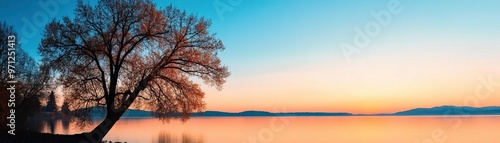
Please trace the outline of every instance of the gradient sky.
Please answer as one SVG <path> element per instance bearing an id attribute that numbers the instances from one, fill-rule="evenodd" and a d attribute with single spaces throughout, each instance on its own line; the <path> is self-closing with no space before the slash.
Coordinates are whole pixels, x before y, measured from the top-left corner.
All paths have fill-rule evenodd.
<path id="1" fill-rule="evenodd" d="M 418 107 L 428 107 L 446 105 L 490 106 L 500 104 L 500 86 L 494 86 L 491 91 L 484 88 L 480 93 L 491 93 L 490 97 L 477 97 L 474 90 L 483 84 L 478 78 L 491 76 L 493 81 L 500 81 L 500 8 L 500 2 L 483 0 L 424 0 L 420 1 L 402 0 L 398 1 L 402 9 L 400 13 L 391 15 L 391 20 L 387 26 L 381 28 L 379 34 L 371 38 L 370 44 L 351 56 L 351 62 L 347 61 L 340 47 L 341 43 L 353 44 L 353 40 L 357 34 L 354 29 L 364 29 L 367 24 L 377 20 L 371 13 L 386 10 L 390 0 L 362 0 L 356 1 L 340 0 L 336 1 L 328 0 L 307 1 L 303 0 L 242 0 L 238 3 L 231 3 L 227 0 L 176 0 L 157 2 L 159 7 L 165 7 L 171 3 L 175 6 L 188 12 L 212 19 L 211 31 L 216 33 L 225 44 L 226 48 L 220 55 L 223 63 L 227 65 L 232 73 L 221 92 L 205 86 L 207 110 L 235 111 L 252 110 L 285 111 L 315 111 L 367 113 L 393 112 Z M 1 20 L 5 20 L 19 31 L 27 24 L 23 19 L 34 22 L 33 16 L 44 9 L 34 1 L 26 2 L 9 0 L 0 5 Z M 22 47 L 39 60 L 36 49 L 40 41 L 43 24 L 35 23 L 38 32 L 32 36 L 20 31 L 24 41 Z M 77 2 L 62 0 L 58 11 L 49 17 L 59 19 L 64 15 L 73 16 L 72 12 Z M 228 9 L 224 13 L 217 12 L 221 7 Z"/>

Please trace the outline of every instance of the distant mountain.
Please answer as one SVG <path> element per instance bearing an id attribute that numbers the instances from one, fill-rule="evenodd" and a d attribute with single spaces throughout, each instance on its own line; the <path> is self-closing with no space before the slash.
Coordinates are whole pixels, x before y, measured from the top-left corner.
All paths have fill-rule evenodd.
<path id="1" fill-rule="evenodd" d="M 240 117 L 257 116 L 350 116 L 353 114 L 349 113 L 339 113 L 317 112 L 293 112 L 279 113 L 275 113 L 264 111 L 247 111 L 234 113 L 230 112 L 212 111 L 207 111 L 203 112 L 199 112 L 193 113 L 190 115 L 193 117 L 235 117 L 242 116 Z M 122 118 L 133 118 L 152 117 L 153 112 L 149 111 L 139 110 L 133 109 L 129 109 L 123 114 Z M 90 110 L 92 117 L 99 118 L 105 117 L 105 113 L 106 109 L 103 107 L 91 107 Z"/>
<path id="2" fill-rule="evenodd" d="M 204 111 L 206 112 L 201 112 L 193 113 L 190 115 L 194 117 L 211 116 L 272 116 L 275 114 L 267 112 L 263 111 L 247 111 L 236 113 L 225 112 L 215 111 Z"/>
<path id="3" fill-rule="evenodd" d="M 492 106 L 476 108 L 477 107 L 461 106 L 437 106 L 439 107 L 425 108 L 417 108 L 409 110 L 398 112 L 391 115 L 500 115 L 500 107 L 498 106 Z"/>
<path id="4" fill-rule="evenodd" d="M 343 112 L 294 112 L 276 113 L 264 111 L 247 111 L 232 113 L 234 112 L 209 111 L 192 113 L 191 116 L 194 117 L 239 117 L 262 116 L 406 116 L 429 115 L 500 115 L 500 106 L 492 106 L 476 108 L 477 107 L 461 106 L 437 106 L 439 107 L 425 108 L 417 108 L 390 114 L 355 114 Z M 152 117 L 153 112 L 149 111 L 139 110 L 133 109 L 129 109 L 121 116 L 124 118 L 143 118 Z M 91 112 L 92 116 L 97 118 L 105 116 L 105 108 L 101 107 L 91 107 Z"/>
<path id="5" fill-rule="evenodd" d="M 353 114 L 349 113 L 337 113 L 317 112 L 293 112 L 279 113 L 275 113 L 263 111 L 247 111 L 235 113 L 226 112 L 214 111 L 207 111 L 205 112 L 194 113 L 191 115 L 195 117 L 199 117 L 206 116 L 204 117 L 217 116 L 350 116 Z"/>

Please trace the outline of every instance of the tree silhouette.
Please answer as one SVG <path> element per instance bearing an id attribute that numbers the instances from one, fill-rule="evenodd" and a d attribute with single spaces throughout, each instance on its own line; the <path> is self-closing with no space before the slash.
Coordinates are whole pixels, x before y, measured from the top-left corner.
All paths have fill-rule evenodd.
<path id="1" fill-rule="evenodd" d="M 167 121 L 173 118 L 188 119 L 190 112 L 203 110 L 206 105 L 203 101 L 204 93 L 192 77 L 197 77 L 206 84 L 220 89 L 229 75 L 227 67 L 223 66 L 218 56 L 218 52 L 224 49 L 223 43 L 207 30 L 211 24 L 210 20 L 187 14 L 171 6 L 158 10 L 150 0 L 102 0 L 95 6 L 78 1 L 74 19 L 65 17 L 60 21 L 53 21 L 46 26 L 41 45 L 39 47 L 39 51 L 43 58 L 43 63 L 48 64 L 58 72 L 58 79 L 65 87 L 70 106 L 75 109 L 86 109 L 97 105 L 106 107 L 106 119 L 89 133 L 94 137 L 90 140 L 100 140 L 110 129 L 127 109 L 134 103 L 140 108 L 152 110 L 157 118 Z M 89 116 L 88 112 L 82 112 L 81 116 Z"/>
<path id="2" fill-rule="evenodd" d="M 14 108 L 16 111 L 16 123 L 17 129 L 21 130 L 26 129 L 26 123 L 29 116 L 31 116 L 40 111 L 41 107 L 40 100 L 44 97 L 41 91 L 46 87 L 49 76 L 48 68 L 45 66 L 39 66 L 34 59 L 27 54 L 21 47 L 19 44 L 19 37 L 13 27 L 4 22 L 0 22 L 0 44 L 0 63 L 2 68 L 0 68 L 0 92 L 2 96 L 0 97 L 1 101 L 7 101 L 10 94 L 7 90 L 8 86 L 7 82 L 9 77 L 7 72 L 8 58 L 7 59 L 8 54 L 7 36 L 13 35 L 17 37 L 16 40 L 17 45 L 15 45 L 15 63 L 13 63 L 15 67 L 15 80 L 18 82 L 15 84 L 16 90 L 16 104 Z M 6 116 L 10 109 L 6 104 L 0 104 L 0 114 L 4 117 Z M 6 124 L 6 118 L 1 118 L 0 122 Z M 5 130 L 5 127 L 0 127 L 0 129 Z"/>
<path id="3" fill-rule="evenodd" d="M 65 114 L 65 115 L 69 115 L 71 110 L 69 109 L 69 105 L 68 100 L 64 100 L 63 105 L 61 107 L 61 112 Z"/>
<path id="4" fill-rule="evenodd" d="M 47 104 L 45 108 L 45 111 L 49 112 L 53 112 L 57 111 L 57 108 L 55 96 L 53 91 L 51 91 Z"/>

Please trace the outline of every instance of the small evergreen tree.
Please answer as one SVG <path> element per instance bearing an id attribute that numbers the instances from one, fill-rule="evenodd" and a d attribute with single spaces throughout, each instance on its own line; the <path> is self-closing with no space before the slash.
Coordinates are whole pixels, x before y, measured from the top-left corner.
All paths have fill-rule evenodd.
<path id="1" fill-rule="evenodd" d="M 61 113 L 62 111 L 65 115 L 69 115 L 70 110 L 69 108 L 69 104 L 66 99 L 63 103 L 63 105 L 61 107 Z"/>
<path id="2" fill-rule="evenodd" d="M 49 112 L 53 112 L 57 111 L 57 107 L 55 99 L 55 96 L 53 91 L 52 90 L 49 96 L 49 99 L 45 108 L 45 111 Z"/>

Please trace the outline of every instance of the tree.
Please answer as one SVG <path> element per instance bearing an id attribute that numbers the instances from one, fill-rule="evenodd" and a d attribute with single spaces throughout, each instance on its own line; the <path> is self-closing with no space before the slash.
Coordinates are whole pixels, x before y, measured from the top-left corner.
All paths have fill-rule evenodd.
<path id="1" fill-rule="evenodd" d="M 0 70 L 0 78 L 1 82 L 0 93 L 1 94 L 0 98 L 2 102 L 8 101 L 10 93 L 7 89 L 8 88 L 7 81 L 7 72 L 5 67 L 7 67 L 7 56 L 8 56 L 7 52 L 8 45 L 4 43 L 7 43 L 7 38 L 1 38 L 0 41 L 1 42 L 0 47 L 0 63 L 2 68 Z M 0 37 L 6 37 L 14 33 L 13 27 L 12 26 L 8 26 L 5 22 L 1 22 L 0 25 Z M 9 115 L 9 110 L 10 110 L 7 104 L 1 104 L 0 107 L 0 115 L 3 117 L 8 117 Z M 6 118 L 0 118 L 1 123 L 3 124 L 7 124 L 7 122 L 8 122 Z M 8 130 L 7 126 L 3 126 L 1 127 L 0 128 L 2 132 L 3 132 Z"/>
<path id="2" fill-rule="evenodd" d="M 31 116 L 40 111 L 41 107 L 40 100 L 44 97 L 42 91 L 47 86 L 47 82 L 49 78 L 48 68 L 44 66 L 39 66 L 35 60 L 24 51 L 19 44 L 19 37 L 12 26 L 9 25 L 4 22 L 0 22 L 0 43 L 0 63 L 2 68 L 0 70 L 0 77 L 1 85 L 0 92 L 2 95 L 2 101 L 7 101 L 8 96 L 3 95 L 10 95 L 7 90 L 8 73 L 7 70 L 8 61 L 7 54 L 9 46 L 7 44 L 7 36 L 16 35 L 15 46 L 15 64 L 14 62 L 15 70 L 15 80 L 18 82 L 15 84 L 16 90 L 16 100 L 14 109 L 16 110 L 16 123 L 17 129 L 21 130 L 26 129 L 26 123 L 29 116 Z M 7 104 L 1 104 L 0 109 L 1 114 L 4 115 L 10 110 Z M 6 123 L 5 117 L 0 120 L 0 122 Z"/>
<path id="3" fill-rule="evenodd" d="M 65 115 L 69 115 L 71 110 L 69 109 L 69 105 L 68 100 L 64 100 L 63 105 L 61 107 L 61 112 L 65 114 Z"/>
<path id="4" fill-rule="evenodd" d="M 53 91 L 51 91 L 47 104 L 45 108 L 45 111 L 49 112 L 53 112 L 57 111 L 57 108 L 55 96 Z"/>
<path id="5" fill-rule="evenodd" d="M 79 1 L 76 9 L 74 19 L 65 17 L 60 21 L 53 21 L 46 26 L 41 45 L 39 47 L 39 51 L 43 58 L 43 63 L 51 65 L 59 74 L 58 80 L 64 85 L 70 105 L 73 109 L 88 109 L 93 106 L 106 106 L 106 119 L 88 134 L 92 135 L 91 140 L 100 140 L 119 119 L 124 112 L 134 103 L 141 108 L 154 111 L 154 116 L 164 121 L 175 118 L 186 120 L 191 112 L 204 110 L 205 105 L 203 101 L 204 93 L 197 82 L 193 81 L 193 77 L 196 77 L 208 85 L 213 86 L 220 90 L 226 79 L 230 74 L 227 67 L 222 65 L 217 53 L 225 48 L 221 40 L 216 38 L 214 34 L 207 31 L 211 24 L 210 20 L 187 14 L 171 6 L 158 10 L 150 0 L 104 0 L 93 6 Z M 81 116 L 89 116 L 88 112 L 80 115 Z"/>

